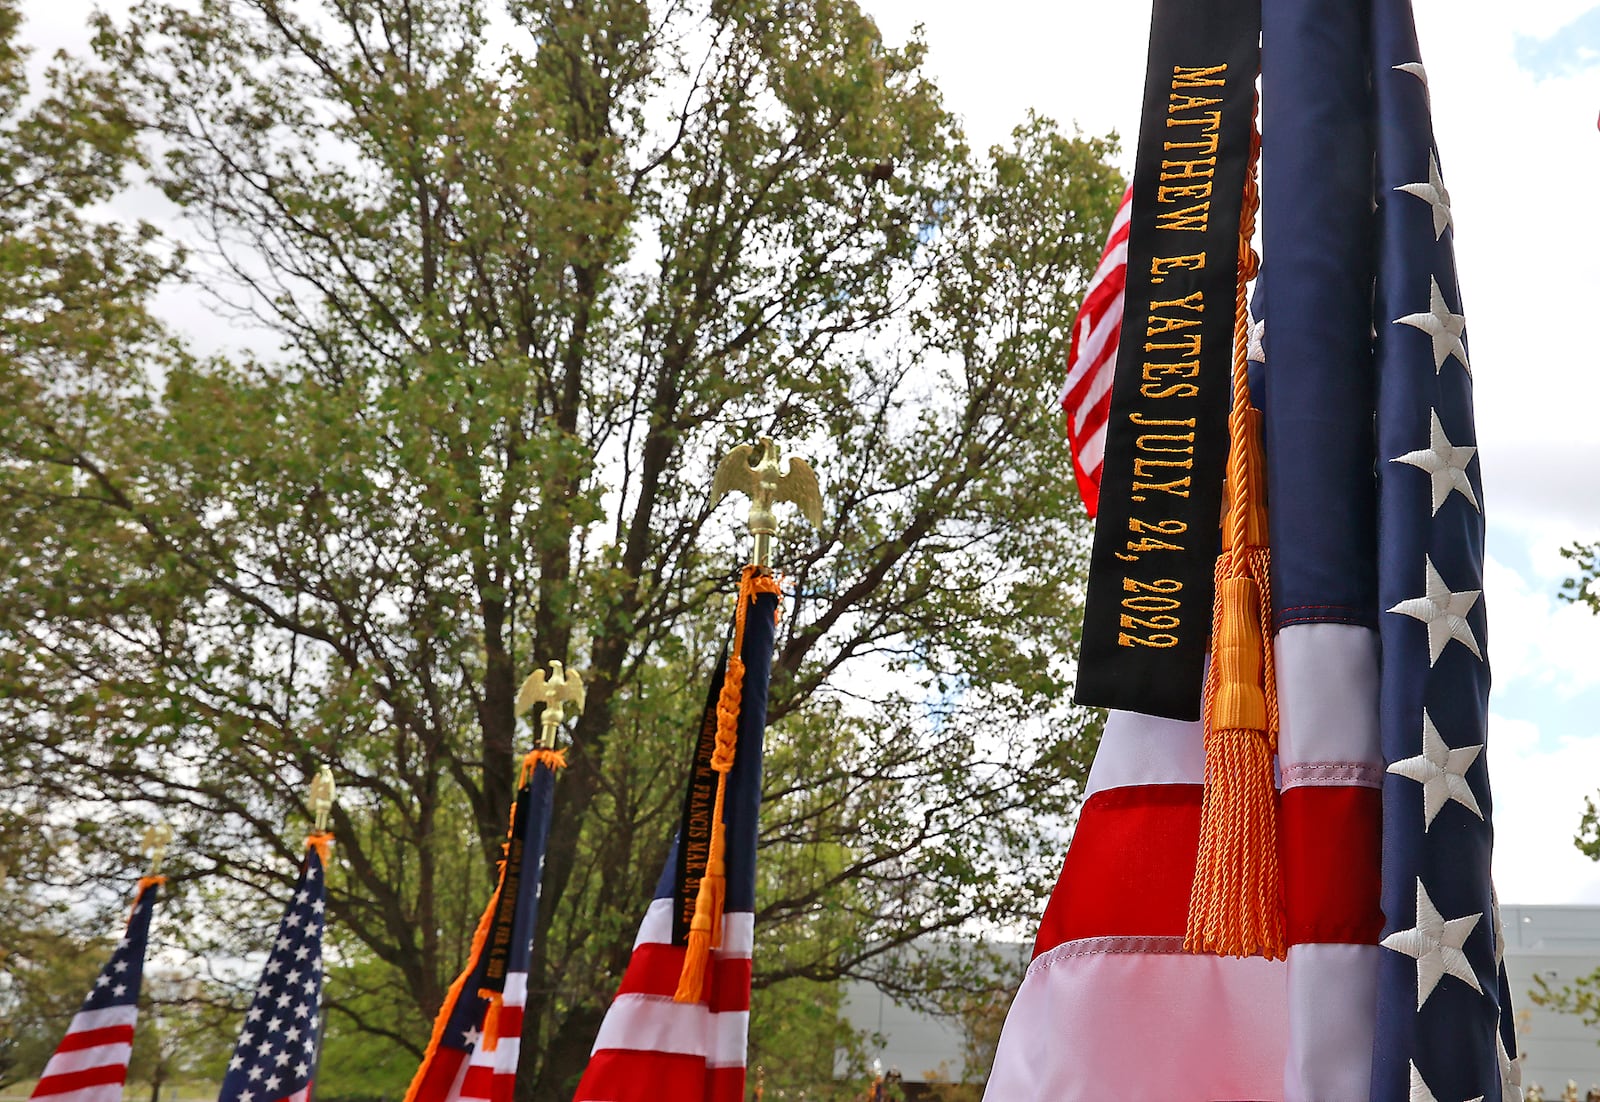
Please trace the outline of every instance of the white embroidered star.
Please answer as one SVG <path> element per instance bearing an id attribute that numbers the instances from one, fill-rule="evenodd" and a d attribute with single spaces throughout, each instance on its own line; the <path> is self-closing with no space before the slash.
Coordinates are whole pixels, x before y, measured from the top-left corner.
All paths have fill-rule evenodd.
<path id="1" fill-rule="evenodd" d="M 252 1102 L 255 1096 L 255 1092 L 248 1090 L 243 1090 L 239 1096 L 239 1102 Z"/>
<path id="2" fill-rule="evenodd" d="M 1416 61 L 1393 66 L 1394 70 L 1408 74 L 1414 77 L 1422 84 L 1426 102 L 1429 104 L 1429 110 L 1431 115 L 1431 90 L 1423 63 Z"/>
<path id="3" fill-rule="evenodd" d="M 247 1022 L 253 1023 L 259 1021 L 263 1015 L 262 1009 L 253 1005 L 247 1013 Z M 258 998 L 262 992 L 258 991 Z"/>
<path id="4" fill-rule="evenodd" d="M 1478 643 L 1466 616 L 1482 594 L 1477 590 L 1450 591 L 1431 561 L 1431 557 L 1425 557 L 1425 595 L 1400 602 L 1387 611 L 1413 617 L 1426 625 L 1429 644 L 1430 666 L 1434 665 L 1451 638 L 1457 640 L 1481 660 L 1482 656 Z"/>
<path id="5" fill-rule="evenodd" d="M 301 1035 L 301 1031 L 298 1026 L 292 1026 L 285 1032 L 285 1039 L 290 1042 L 298 1040 Z"/>
<path id="6" fill-rule="evenodd" d="M 1521 1057 L 1511 1058 L 1506 1050 L 1503 1037 L 1497 1028 L 1496 1032 L 1497 1050 L 1497 1058 L 1502 1089 L 1502 1102 L 1522 1102 L 1523 1094 L 1521 1087 Z"/>
<path id="7" fill-rule="evenodd" d="M 276 939 L 275 948 L 279 951 L 287 950 L 291 946 L 292 942 L 287 936 L 281 936 Z"/>
<path id="8" fill-rule="evenodd" d="M 1428 449 L 1416 450 L 1395 458 L 1391 462 L 1409 464 L 1431 474 L 1432 510 L 1435 516 L 1451 492 L 1459 492 L 1481 513 L 1481 509 L 1466 473 L 1466 466 L 1477 452 L 1475 446 L 1455 446 L 1448 439 L 1436 410 L 1431 411 L 1430 444 Z"/>
<path id="9" fill-rule="evenodd" d="M 282 1029 L 283 1023 L 281 1019 L 275 1016 L 266 1023 L 266 1030 L 268 1033 L 277 1032 Z"/>
<path id="10" fill-rule="evenodd" d="M 1381 945 L 1414 958 L 1417 962 L 1417 1006 L 1419 1011 L 1445 974 L 1449 974 L 1465 982 L 1475 991 L 1482 991 L 1471 965 L 1462 949 L 1465 941 L 1482 916 L 1482 912 L 1449 920 L 1444 919 L 1432 902 L 1419 878 L 1417 883 L 1416 927 L 1396 932 L 1381 941 Z"/>
<path id="11" fill-rule="evenodd" d="M 1482 812 L 1463 774 L 1484 748 L 1481 743 L 1453 749 L 1444 742 L 1425 709 L 1423 719 L 1423 749 L 1420 755 L 1392 763 L 1387 772 L 1410 778 L 1422 785 L 1424 798 L 1425 833 L 1446 803 L 1452 800 L 1462 804 L 1482 820 Z"/>
<path id="12" fill-rule="evenodd" d="M 275 959 L 269 959 L 265 967 L 266 974 L 270 975 L 274 975 L 281 971 L 282 966 L 281 962 Z"/>
<path id="13" fill-rule="evenodd" d="M 309 956 L 310 952 L 307 946 L 301 945 L 296 948 L 294 956 L 297 961 L 303 961 Z"/>
<path id="14" fill-rule="evenodd" d="M 114 996 L 119 997 L 125 994 L 127 987 L 125 984 L 119 983 L 112 988 Z"/>
<path id="15" fill-rule="evenodd" d="M 1248 330 L 1247 357 L 1249 361 L 1265 363 L 1266 359 L 1264 348 L 1265 319 L 1253 321 Z"/>
<path id="16" fill-rule="evenodd" d="M 262 1071 L 261 1066 L 253 1065 L 247 1074 L 249 1080 L 253 1082 L 260 1079 L 262 1075 Z"/>
<path id="17" fill-rule="evenodd" d="M 1431 208 L 1436 240 L 1441 237 L 1445 228 L 1453 227 L 1453 218 L 1448 190 L 1444 186 L 1435 153 L 1429 152 L 1428 181 L 1401 185 L 1394 190 L 1410 194 L 1428 203 Z"/>
<path id="18" fill-rule="evenodd" d="M 95 988 L 101 988 L 107 986 L 110 982 L 110 977 L 102 973 L 97 979 L 95 983 Z"/>
<path id="19" fill-rule="evenodd" d="M 277 1008 L 287 1008 L 290 1004 L 292 1000 L 287 994 L 280 994 L 276 1001 Z"/>
<path id="20" fill-rule="evenodd" d="M 245 1061 L 241 1055 L 235 1054 L 232 1058 L 228 1066 L 230 1071 L 237 1070 L 243 1067 Z"/>
<path id="21" fill-rule="evenodd" d="M 128 965 L 126 961 L 118 960 L 113 963 L 113 971 L 117 973 L 123 972 L 127 969 Z"/>
<path id="22" fill-rule="evenodd" d="M 285 916 L 284 921 L 285 925 L 292 928 L 298 927 L 302 920 L 299 914 L 292 911 Z"/>
<path id="23" fill-rule="evenodd" d="M 1437 279 L 1431 278 L 1430 303 L 1428 312 L 1410 314 L 1396 319 L 1394 324 L 1410 326 L 1430 335 L 1437 372 L 1441 371 L 1446 359 L 1454 355 L 1470 375 L 1471 369 L 1463 339 L 1465 328 L 1464 315 L 1451 312 L 1446 303 Z"/>
<path id="24" fill-rule="evenodd" d="M 1427 1086 L 1415 1064 L 1411 1062 L 1410 1069 L 1410 1092 L 1409 1102 L 1439 1102 L 1436 1097 Z M 1465 1102 L 1484 1102 L 1484 1096 L 1480 1095 Z"/>
<path id="25" fill-rule="evenodd" d="M 305 889 L 301 889 L 294 895 L 294 902 L 297 904 L 304 904 L 309 897 L 309 893 Z"/>
<path id="26" fill-rule="evenodd" d="M 274 1063 L 280 1067 L 288 1063 L 291 1057 L 287 1049 L 275 1054 Z"/>
<path id="27" fill-rule="evenodd" d="M 482 1032 L 474 1027 L 470 1027 L 465 1031 L 464 1039 L 465 1045 L 474 1050 L 480 1042 L 482 1038 Z"/>
<path id="28" fill-rule="evenodd" d="M 270 1091 L 276 1091 L 283 1081 L 280 1076 L 274 1074 L 267 1077 L 264 1081 L 264 1086 Z"/>
<path id="29" fill-rule="evenodd" d="M 295 1071 L 297 1078 L 303 1078 L 309 1073 L 309 1064 L 303 1061 L 296 1065 Z"/>

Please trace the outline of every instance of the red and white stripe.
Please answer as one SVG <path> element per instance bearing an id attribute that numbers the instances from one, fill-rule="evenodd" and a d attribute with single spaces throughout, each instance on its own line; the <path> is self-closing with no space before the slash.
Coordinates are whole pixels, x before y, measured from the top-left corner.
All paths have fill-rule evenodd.
<path id="1" fill-rule="evenodd" d="M 1051 1102 L 1113 1095 L 1121 1102 L 1210 1102 L 1245 1099 L 1276 1102 L 1366 1102 L 1369 1092 L 1377 958 L 1380 825 L 1376 634 L 1365 627 L 1321 623 L 1290 625 L 1277 634 L 1276 658 L 1282 727 L 1279 750 L 1281 855 L 1289 948 L 1287 962 L 1185 954 L 1182 949 L 1198 839 L 1204 762 L 1202 725 L 1112 712 L 1090 774 L 1088 791 L 1057 887 L 1041 923 L 1033 960 L 1006 1021 L 985 1098 L 997 1102 Z"/>
<path id="2" fill-rule="evenodd" d="M 606 1014 L 574 1102 L 742 1102 L 745 1084 L 754 922 L 751 912 L 726 912 L 723 917 L 723 945 L 713 953 L 706 995 L 698 1004 L 674 1002 L 686 949 L 672 944 L 672 898 L 657 898 L 650 903 L 617 995 Z"/>
<path id="3" fill-rule="evenodd" d="M 439 1049 L 442 1057 L 448 1059 L 453 1052 L 458 1063 L 451 1082 L 439 1102 L 512 1102 L 519 1059 L 527 990 L 527 973 L 510 971 L 506 976 L 500 1013 L 484 1023 L 488 1028 L 464 1060 L 456 1050 Z"/>
<path id="4" fill-rule="evenodd" d="M 31 1097 L 36 1100 L 49 1099 L 53 1102 L 120 1102 L 131 1056 L 137 1006 L 119 1005 L 102 1009 L 81 1011 L 74 1016 L 67 1033 L 47 1065 Z"/>
<path id="5" fill-rule="evenodd" d="M 1100 264 L 1090 281 L 1073 327 L 1067 365 L 1068 372 L 1060 403 L 1066 415 L 1072 456 L 1081 496 L 1090 517 L 1096 516 L 1112 389 L 1123 312 L 1131 205 L 1131 187 L 1117 212 Z"/>

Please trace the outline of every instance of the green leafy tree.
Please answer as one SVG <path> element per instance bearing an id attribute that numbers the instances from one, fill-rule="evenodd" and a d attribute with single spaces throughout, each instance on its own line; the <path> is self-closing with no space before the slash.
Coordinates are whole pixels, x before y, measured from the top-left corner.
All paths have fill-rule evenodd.
<path id="1" fill-rule="evenodd" d="M 0 496 L 15 543 L 0 577 L 0 723 L 36 798 L 161 808 L 180 828 L 175 868 L 194 912 L 229 916 L 183 927 L 194 952 L 250 952 L 275 919 L 297 855 L 306 781 L 324 759 L 336 763 L 342 787 L 329 917 L 350 967 L 329 973 L 329 1046 L 348 1030 L 391 1068 L 414 1060 L 465 948 L 502 840 L 521 749 L 512 703 L 519 678 L 550 657 L 584 670 L 590 687 L 557 796 L 529 999 L 524 1090 L 539 1100 L 566 1096 L 627 958 L 640 907 L 668 847 L 704 683 L 723 635 L 739 559 L 731 514 L 707 506 L 710 470 L 730 444 L 766 432 L 812 456 L 828 484 L 824 530 L 784 534 L 781 563 L 793 593 L 775 658 L 757 922 L 758 1002 L 860 976 L 912 992 L 962 978 L 886 966 L 893 950 L 929 933 L 1021 920 L 1046 892 L 1095 734 L 1093 719 L 1060 711 L 1077 631 L 1085 534 L 1053 408 L 1071 313 L 1121 194 L 1112 141 L 1071 136 L 1031 118 L 1008 145 L 975 157 L 922 70 L 922 46 L 891 47 L 853 3 L 819 0 L 517 2 L 492 13 L 470 0 L 282 5 L 274 0 L 206 0 L 179 8 L 149 1 L 97 38 L 108 92 L 128 97 L 117 140 L 147 137 L 152 179 L 187 220 L 197 276 L 221 317 L 246 318 L 278 342 L 274 355 L 197 361 L 139 324 L 98 358 L 49 346 L 13 373 L 0 438 Z M 108 826 L 95 860 L 128 864 L 133 834 Z M 157 281 L 165 263 L 120 236 L 128 270 Z"/>

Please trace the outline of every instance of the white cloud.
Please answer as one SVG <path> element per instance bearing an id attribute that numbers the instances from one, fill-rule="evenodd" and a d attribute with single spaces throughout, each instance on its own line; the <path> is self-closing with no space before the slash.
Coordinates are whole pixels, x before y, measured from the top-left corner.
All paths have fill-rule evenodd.
<path id="1" fill-rule="evenodd" d="M 1491 662 L 1497 692 L 1523 686 L 1540 689 L 1568 699 L 1600 684 L 1600 620 L 1586 608 L 1557 601 L 1553 582 L 1534 589 L 1528 579 L 1491 556 L 1485 561 L 1484 588 L 1488 614 Z"/>
<path id="2" fill-rule="evenodd" d="M 1600 866 L 1580 853 L 1572 844 L 1586 797 L 1595 795 L 1600 779 L 1600 718 L 1592 719 L 1589 731 L 1549 740 L 1531 721 L 1491 714 L 1489 746 L 1495 831 L 1494 876 L 1502 902 L 1521 904 L 1600 903 Z"/>

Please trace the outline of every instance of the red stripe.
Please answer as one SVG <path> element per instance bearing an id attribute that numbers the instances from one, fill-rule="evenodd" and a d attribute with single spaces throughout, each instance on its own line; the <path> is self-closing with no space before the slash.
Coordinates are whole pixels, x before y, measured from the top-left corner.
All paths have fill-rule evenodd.
<path id="1" fill-rule="evenodd" d="M 1289 944 L 1320 943 L 1377 944 L 1384 920 L 1379 901 L 1381 846 L 1381 792 L 1376 788 L 1307 786 L 1287 789 L 1281 796 L 1280 813 L 1287 933 Z"/>
<path id="2" fill-rule="evenodd" d="M 617 994 L 634 993 L 671 997 L 676 992 L 686 952 L 683 947 L 657 943 L 644 943 L 635 948 Z M 751 958 L 713 958 L 709 970 L 708 990 L 704 999 L 714 1013 L 749 1010 L 752 970 Z"/>
<path id="3" fill-rule="evenodd" d="M 1035 956 L 1063 942 L 1101 936 L 1183 936 L 1199 832 L 1201 789 L 1200 784 L 1132 786 L 1095 792 L 1084 804 L 1058 882 L 1045 912 L 1035 946 Z"/>
<path id="4" fill-rule="evenodd" d="M 1099 937 L 1180 937 L 1184 936 L 1198 840 L 1202 788 L 1198 784 L 1124 786 L 1095 793 L 1085 802 L 1056 887 L 1045 912 L 1035 944 L 1035 956 L 1067 941 Z M 1289 944 L 1322 943 L 1375 944 L 1383 922 L 1378 903 L 1381 803 L 1377 789 L 1310 786 L 1291 789 L 1280 797 L 1280 853 Z"/>
<path id="5" fill-rule="evenodd" d="M 70 1032 L 64 1037 L 57 1049 L 57 1053 L 71 1052 L 103 1045 L 131 1044 L 134 1037 L 134 1025 L 109 1026 L 101 1028 Z"/>
<path id="6" fill-rule="evenodd" d="M 445 1102 L 466 1055 L 464 1051 L 449 1044 L 440 1044 L 433 1052 L 415 1096 L 415 1102 Z"/>
<path id="7" fill-rule="evenodd" d="M 490 1102 L 513 1102 L 516 1075 L 512 1073 L 504 1073 L 489 1064 L 469 1065 L 463 1076 L 459 1092 L 451 1098 L 462 1100 L 486 1100 Z"/>
<path id="8" fill-rule="evenodd" d="M 496 1032 L 497 1038 L 520 1038 L 523 1030 L 524 1007 L 502 1004 L 497 1024 Z"/>
<path id="9" fill-rule="evenodd" d="M 61 1094 L 87 1088 L 109 1084 L 121 1084 L 126 1080 L 127 1063 L 116 1063 L 42 1078 L 35 1087 L 32 1097 L 39 1098 L 48 1095 Z"/>
<path id="10" fill-rule="evenodd" d="M 745 1067 L 707 1068 L 701 1057 L 688 1055 L 630 1050 L 603 1050 L 592 1055 L 573 1102 L 744 1102 Z"/>

